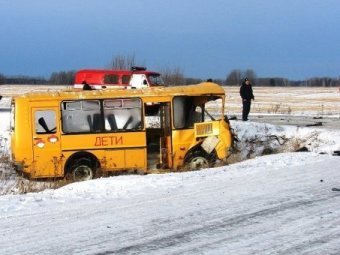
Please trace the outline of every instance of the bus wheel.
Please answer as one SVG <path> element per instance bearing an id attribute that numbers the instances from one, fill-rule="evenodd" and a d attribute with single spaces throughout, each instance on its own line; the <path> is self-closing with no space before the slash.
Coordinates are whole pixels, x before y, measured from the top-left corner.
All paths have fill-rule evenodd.
<path id="1" fill-rule="evenodd" d="M 92 179 L 95 175 L 95 169 L 92 163 L 89 159 L 83 158 L 76 160 L 71 166 L 68 171 L 66 178 L 73 181 L 86 181 Z"/>
<path id="2" fill-rule="evenodd" d="M 210 158 L 208 154 L 202 151 L 195 151 L 191 153 L 190 153 L 186 159 L 185 162 L 185 166 L 191 170 L 195 170 L 204 168 L 208 168 L 211 164 L 212 163 Z"/>

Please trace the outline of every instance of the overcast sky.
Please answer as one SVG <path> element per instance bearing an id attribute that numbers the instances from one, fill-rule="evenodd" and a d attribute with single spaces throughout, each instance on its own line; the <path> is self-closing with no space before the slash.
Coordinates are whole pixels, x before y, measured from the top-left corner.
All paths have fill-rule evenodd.
<path id="1" fill-rule="evenodd" d="M 167 1 L 153 0 L 27 0 L 0 0 L 0 73 L 7 75 L 21 74 L 48 77 L 52 71 L 75 70 L 83 68 L 106 68 L 114 55 L 134 55 L 138 64 L 144 64 L 150 69 L 156 70 L 167 67 L 180 67 L 186 76 L 202 78 L 224 78 L 233 69 L 252 69 L 261 77 L 269 77 L 278 76 L 293 79 L 302 79 L 317 76 L 340 77 L 340 0 L 209 0 L 171 0 Z"/>

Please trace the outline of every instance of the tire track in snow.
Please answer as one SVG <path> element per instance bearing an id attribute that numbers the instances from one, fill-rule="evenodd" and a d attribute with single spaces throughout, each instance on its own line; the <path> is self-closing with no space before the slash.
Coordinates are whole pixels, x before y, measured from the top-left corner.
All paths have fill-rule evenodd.
<path id="1" fill-rule="evenodd" d="M 198 227 L 190 228 L 188 230 L 163 236 L 159 238 L 155 238 L 147 241 L 124 247 L 114 250 L 109 250 L 98 253 L 99 255 L 119 253 L 117 254 L 135 254 L 164 249 L 178 245 L 183 245 L 183 243 L 188 243 L 192 241 L 195 236 L 210 235 L 213 231 L 222 232 L 227 231 L 231 228 L 243 227 L 247 225 L 253 224 L 255 219 L 273 216 L 278 213 L 283 213 L 291 209 L 303 208 L 305 207 L 310 208 L 319 203 L 322 203 L 335 198 L 340 198 L 340 194 L 332 194 L 329 196 L 314 200 L 295 201 L 269 208 L 231 218 L 219 217 L 214 222 L 206 223 L 202 223 L 202 226 Z M 237 236 L 232 236 L 234 237 L 223 238 L 214 242 L 216 244 L 227 241 L 231 239 L 240 238 Z"/>

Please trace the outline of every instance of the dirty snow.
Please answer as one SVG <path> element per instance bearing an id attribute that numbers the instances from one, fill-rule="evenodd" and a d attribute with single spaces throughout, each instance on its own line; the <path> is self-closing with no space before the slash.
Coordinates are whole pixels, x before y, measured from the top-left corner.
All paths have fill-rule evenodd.
<path id="1" fill-rule="evenodd" d="M 334 151 L 340 151 L 340 130 L 336 130 L 319 128 L 314 128 L 291 126 L 281 126 L 264 123 L 231 121 L 231 125 L 238 137 L 240 141 L 238 144 L 239 150 L 241 154 L 241 159 L 262 155 L 264 152 L 268 154 L 282 152 L 287 152 L 296 151 L 304 147 L 309 151 L 317 153 L 332 155 Z"/>

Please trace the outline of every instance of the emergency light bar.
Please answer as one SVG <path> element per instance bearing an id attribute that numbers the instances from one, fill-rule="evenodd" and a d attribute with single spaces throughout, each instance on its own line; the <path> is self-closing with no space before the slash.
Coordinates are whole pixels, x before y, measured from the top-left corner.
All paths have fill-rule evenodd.
<path id="1" fill-rule="evenodd" d="M 144 71 L 148 69 L 146 67 L 132 66 L 131 69 L 131 71 Z"/>

